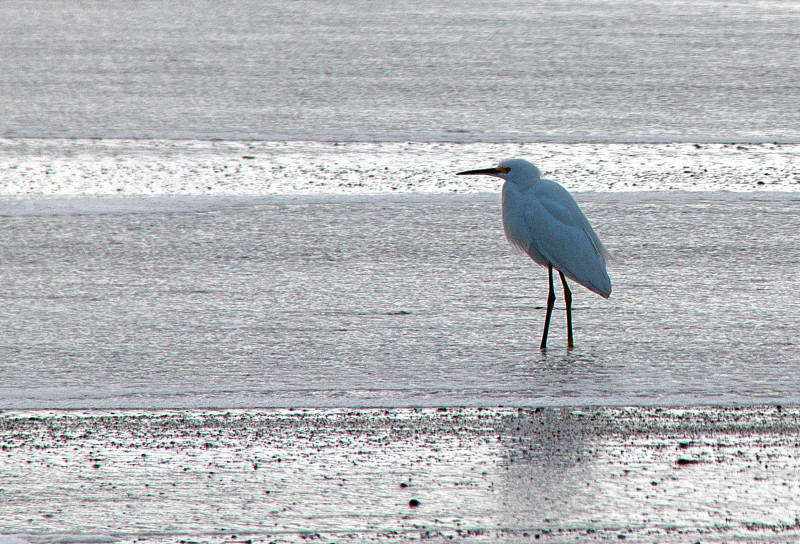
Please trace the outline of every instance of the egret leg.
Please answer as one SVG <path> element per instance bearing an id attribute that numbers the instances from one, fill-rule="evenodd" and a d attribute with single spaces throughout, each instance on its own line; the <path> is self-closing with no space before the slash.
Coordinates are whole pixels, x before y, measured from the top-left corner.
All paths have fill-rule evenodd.
<path id="1" fill-rule="evenodd" d="M 564 296 L 566 307 L 567 328 L 568 334 L 567 349 L 573 349 L 573 338 L 572 323 L 571 304 L 572 298 L 570 289 L 569 289 L 567 281 L 563 273 L 560 270 L 559 273 L 562 283 L 564 291 Z"/>
<path id="2" fill-rule="evenodd" d="M 549 327 L 552 312 L 556 298 L 553 285 L 553 274 L 552 265 L 548 265 L 549 287 L 549 293 L 547 302 L 546 313 L 543 334 L 540 346 L 540 350 L 545 350 L 546 346 Z"/>

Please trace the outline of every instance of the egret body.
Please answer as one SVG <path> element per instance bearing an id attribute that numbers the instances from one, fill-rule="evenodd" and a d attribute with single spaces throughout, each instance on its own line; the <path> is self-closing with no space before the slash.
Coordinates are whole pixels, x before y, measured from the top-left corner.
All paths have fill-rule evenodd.
<path id="1" fill-rule="evenodd" d="M 509 159 L 501 161 L 497 167 L 461 172 L 456 175 L 489 175 L 503 179 L 502 196 L 502 217 L 505 234 L 511 244 L 528 255 L 535 262 L 548 269 L 549 290 L 544 327 L 540 348 L 546 348 L 550 319 L 556 297 L 553 285 L 553 268 L 558 271 L 563 286 L 567 320 L 567 348 L 573 348 L 572 316 L 571 309 L 572 296 L 567 281 L 567 277 L 605 298 L 610 296 L 612 289 L 611 282 L 606 270 L 606 259 L 608 253 L 570 193 L 559 184 L 541 177 L 541 173 L 533 164 L 521 159 Z"/>

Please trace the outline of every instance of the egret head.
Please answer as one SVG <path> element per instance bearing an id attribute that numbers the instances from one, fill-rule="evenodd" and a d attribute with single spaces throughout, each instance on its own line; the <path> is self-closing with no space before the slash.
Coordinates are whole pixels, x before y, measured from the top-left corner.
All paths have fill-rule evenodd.
<path id="1" fill-rule="evenodd" d="M 517 183 L 529 184 L 539 180 L 541 175 L 539 169 L 529 162 L 523 159 L 504 159 L 496 167 L 460 172 L 456 175 L 489 175 Z"/>

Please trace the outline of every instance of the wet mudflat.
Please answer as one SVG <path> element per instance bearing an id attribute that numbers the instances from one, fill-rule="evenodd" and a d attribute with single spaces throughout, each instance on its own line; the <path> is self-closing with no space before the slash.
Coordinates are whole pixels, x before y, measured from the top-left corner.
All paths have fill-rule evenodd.
<path id="1" fill-rule="evenodd" d="M 538 350 L 547 292 L 546 271 L 510 249 L 502 233 L 498 195 L 457 195 L 281 198 L 229 201 L 224 199 L 135 201 L 127 211 L 124 199 L 83 201 L 85 211 L 0 217 L 3 243 L 0 249 L 0 409 L 348 407 L 615 405 L 799 404 L 800 400 L 800 279 L 797 275 L 800 221 L 795 193 L 762 194 L 656 192 L 644 194 L 578 194 L 582 206 L 616 259 L 608 265 L 615 291 L 607 301 L 580 287 L 573 287 L 576 350 L 566 351 L 564 306 L 559 292 L 547 354 Z"/>
<path id="2" fill-rule="evenodd" d="M 577 349 L 563 350 L 563 308 L 555 315 L 551 350 L 537 350 L 546 290 L 543 271 L 506 247 L 500 226 L 497 195 L 333 198 L 98 200 L 39 204 L 3 218 L 0 357 L 0 428 L 0 536 L 2 544 L 69 542 L 210 542 L 467 540 L 479 542 L 570 541 L 694 542 L 789 541 L 800 539 L 800 455 L 798 393 L 797 204 L 795 196 L 715 194 L 577 195 L 617 259 L 609 266 L 616 289 L 608 302 L 576 288 Z"/>
<path id="3" fill-rule="evenodd" d="M 3 532 L 31 542 L 84 541 L 304 542 L 440 540 L 565 542 L 574 541 L 791 541 L 800 538 L 800 455 L 800 411 L 794 406 L 689 408 L 577 408 L 279 409 L 263 411 L 101 411 L 7 412 L 0 415 L 0 494 Z"/>

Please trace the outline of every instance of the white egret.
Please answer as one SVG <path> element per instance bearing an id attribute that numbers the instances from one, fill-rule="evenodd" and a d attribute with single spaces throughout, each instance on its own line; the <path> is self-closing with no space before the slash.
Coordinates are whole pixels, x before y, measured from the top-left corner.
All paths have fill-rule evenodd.
<path id="1" fill-rule="evenodd" d="M 539 169 L 527 161 L 520 159 L 505 159 L 497 167 L 460 172 L 456 175 L 489 175 L 505 180 L 502 189 L 502 218 L 505 234 L 510 243 L 525 253 L 535 262 L 548 269 L 549 290 L 544 327 L 540 348 L 545 350 L 552 310 L 556 298 L 553 285 L 553 267 L 558 271 L 563 285 L 568 331 L 567 348 L 573 348 L 572 316 L 571 307 L 572 296 L 566 278 L 571 279 L 605 298 L 610 296 L 612 289 L 611 282 L 606 270 L 606 258 L 609 254 L 569 192 L 556 182 L 541 178 Z"/>

